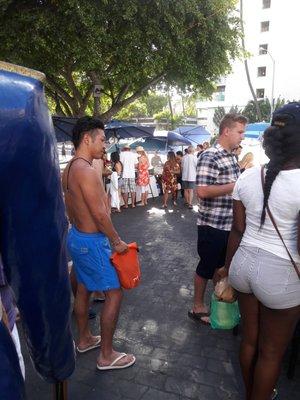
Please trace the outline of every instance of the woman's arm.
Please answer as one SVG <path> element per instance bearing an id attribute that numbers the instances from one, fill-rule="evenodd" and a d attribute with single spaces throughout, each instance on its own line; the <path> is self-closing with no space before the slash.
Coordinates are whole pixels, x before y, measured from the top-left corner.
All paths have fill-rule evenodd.
<path id="1" fill-rule="evenodd" d="M 224 268 L 220 269 L 218 272 L 219 277 L 222 278 L 228 275 L 229 268 L 233 257 L 237 250 L 239 246 L 245 230 L 246 226 L 246 219 L 245 208 L 242 202 L 237 200 L 233 200 L 233 222 L 231 231 L 229 237 L 227 248 L 225 263 Z"/>

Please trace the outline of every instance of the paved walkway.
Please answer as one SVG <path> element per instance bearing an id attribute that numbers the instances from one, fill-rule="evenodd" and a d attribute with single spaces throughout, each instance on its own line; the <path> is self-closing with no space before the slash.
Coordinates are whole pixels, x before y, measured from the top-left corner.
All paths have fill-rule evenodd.
<path id="1" fill-rule="evenodd" d="M 149 400 L 186 400 L 190 399 L 209 400 L 242 400 L 242 385 L 238 363 L 239 338 L 234 337 L 230 331 L 216 331 L 190 320 L 187 316 L 187 312 L 192 302 L 192 278 L 197 261 L 196 246 L 196 212 L 185 209 L 181 203 L 177 208 L 172 207 L 166 212 L 160 208 L 160 199 L 151 200 L 147 208 L 141 207 L 126 210 L 119 215 L 113 215 L 114 222 L 122 238 L 127 241 L 137 241 L 140 247 L 140 254 L 142 265 L 142 285 L 131 292 L 126 291 L 116 334 L 115 347 L 121 351 L 133 352 L 137 358 L 136 365 L 124 371 L 102 372 L 96 370 L 97 350 L 78 356 L 76 370 L 69 382 L 69 400 L 116 400 L 120 399 Z M 32 368 L 26 352 L 24 350 L 27 373 L 26 385 L 29 400 L 52 400 L 51 388 L 39 378 Z M 280 399 L 293 400 L 299 398 L 300 388 L 300 365 L 298 365 L 296 376 L 292 382 L 285 378 L 286 366 L 285 364 L 279 385 Z M 92 324 L 93 334 L 99 334 L 99 316 Z M 101 311 L 101 304 L 93 308 Z"/>

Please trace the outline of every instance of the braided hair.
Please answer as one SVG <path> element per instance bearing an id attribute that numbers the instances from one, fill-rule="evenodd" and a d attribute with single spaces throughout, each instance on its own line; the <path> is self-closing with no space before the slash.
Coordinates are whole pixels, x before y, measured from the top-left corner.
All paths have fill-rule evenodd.
<path id="1" fill-rule="evenodd" d="M 264 138 L 263 145 L 266 154 L 270 160 L 268 164 L 265 179 L 263 209 L 261 215 L 261 228 L 265 221 L 266 213 L 266 209 L 271 191 L 272 185 L 280 171 L 281 171 L 288 162 L 298 162 L 300 168 L 300 127 L 293 125 L 286 125 L 282 127 L 278 126 L 270 126 L 264 133 Z"/>

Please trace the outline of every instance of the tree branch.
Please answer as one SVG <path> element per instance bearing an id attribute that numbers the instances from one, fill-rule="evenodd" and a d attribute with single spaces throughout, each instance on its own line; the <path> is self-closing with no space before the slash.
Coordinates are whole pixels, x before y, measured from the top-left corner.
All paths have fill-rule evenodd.
<path id="1" fill-rule="evenodd" d="M 72 114 L 75 115 L 76 115 L 78 111 L 78 107 L 74 98 L 71 97 L 55 80 L 53 76 L 48 75 L 47 78 L 47 85 L 53 88 L 53 90 L 57 92 L 60 96 L 68 105 L 72 110 Z"/>
<path id="2" fill-rule="evenodd" d="M 73 96 L 76 100 L 79 106 L 81 105 L 83 100 L 80 92 L 76 86 L 76 85 L 73 79 L 71 67 L 69 66 L 68 65 L 64 71 L 62 71 L 62 75 L 66 80 L 73 94 Z"/>
<path id="3" fill-rule="evenodd" d="M 123 100 L 124 101 L 115 102 L 111 107 L 111 108 L 101 115 L 101 118 L 105 121 L 106 121 L 110 120 L 113 115 L 117 113 L 120 109 L 126 106 L 131 103 L 138 98 L 146 91 L 152 86 L 154 85 L 161 80 L 164 76 L 164 74 L 160 74 L 160 75 L 150 80 L 146 85 L 139 89 L 129 97 Z"/>

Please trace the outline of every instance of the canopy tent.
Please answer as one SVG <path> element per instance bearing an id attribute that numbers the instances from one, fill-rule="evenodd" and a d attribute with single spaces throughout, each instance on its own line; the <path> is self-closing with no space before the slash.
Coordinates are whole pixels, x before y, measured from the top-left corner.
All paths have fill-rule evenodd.
<path id="1" fill-rule="evenodd" d="M 261 139 L 264 131 L 270 126 L 270 123 L 260 122 L 256 123 L 251 123 L 246 126 L 245 137 L 245 138 L 254 139 Z"/>
<path id="2" fill-rule="evenodd" d="M 133 138 L 148 137 L 152 137 L 155 129 L 154 127 L 138 125 L 116 120 L 112 120 L 112 121 L 105 125 L 105 134 L 107 139 L 112 138 L 118 140 L 122 138 Z M 72 130 L 78 118 L 53 116 L 52 119 L 55 131 L 57 142 L 64 142 L 72 140 Z"/>
<path id="3" fill-rule="evenodd" d="M 174 130 L 189 140 L 194 144 L 201 144 L 206 141 L 210 141 L 211 137 L 211 135 L 203 126 L 197 125 L 189 125 L 185 126 L 180 126 Z"/>
<path id="4" fill-rule="evenodd" d="M 155 135 L 155 139 L 157 139 L 165 142 L 166 144 L 166 146 L 173 146 L 171 147 L 180 146 L 187 146 L 191 145 L 191 141 L 184 137 L 180 134 L 174 131 L 168 131 L 166 135 L 160 135 L 158 131 L 158 135 Z"/>
<path id="5" fill-rule="evenodd" d="M 168 145 L 166 150 L 166 139 L 165 137 L 163 141 L 162 138 L 152 137 L 154 138 L 146 138 L 142 141 L 136 141 L 129 146 L 133 149 L 134 149 L 138 146 L 142 146 L 143 147 L 145 151 L 151 152 L 155 151 L 166 152 L 164 151 L 171 149 Z"/>
<path id="6" fill-rule="evenodd" d="M 65 117 L 53 116 L 52 119 L 54 127 L 56 139 L 58 143 L 63 142 L 71 141 L 72 139 L 72 130 L 78 118 L 72 117 Z"/>
<path id="7" fill-rule="evenodd" d="M 105 133 L 107 138 L 116 138 L 117 140 L 127 138 L 151 137 L 152 137 L 156 127 L 139 125 L 118 120 L 113 120 L 105 125 Z"/>

